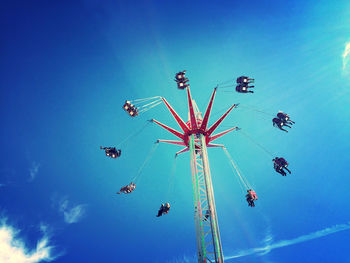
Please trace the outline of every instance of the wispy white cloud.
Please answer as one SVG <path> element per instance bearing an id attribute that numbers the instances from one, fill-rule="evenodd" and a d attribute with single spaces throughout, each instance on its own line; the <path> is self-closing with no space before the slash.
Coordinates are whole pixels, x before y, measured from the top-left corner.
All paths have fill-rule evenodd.
<path id="1" fill-rule="evenodd" d="M 64 218 L 64 221 L 69 224 L 74 223 L 76 223 L 80 221 L 86 213 L 86 206 L 85 204 L 81 204 L 73 206 L 71 206 L 68 199 L 66 198 L 64 198 L 60 201 L 59 206 L 59 211 L 63 214 Z"/>
<path id="2" fill-rule="evenodd" d="M 270 249 L 271 244 L 273 244 L 274 238 L 272 234 L 271 227 L 269 223 L 266 231 L 266 235 L 264 239 L 263 238 L 263 243 L 266 248 L 267 248 L 266 250 L 259 253 L 259 255 L 262 255 L 260 256 L 267 254 L 271 251 L 271 247 Z"/>
<path id="3" fill-rule="evenodd" d="M 39 240 L 38 240 L 35 249 L 29 250 L 23 241 L 19 237 L 20 230 L 8 225 L 4 219 L 0 226 L 0 262 L 13 263 L 33 263 L 45 261 L 48 262 L 53 260 L 59 256 L 57 255 L 53 256 L 53 251 L 54 247 L 49 245 L 50 239 L 44 228 L 40 228 L 43 233 L 43 237 Z"/>
<path id="4" fill-rule="evenodd" d="M 284 240 L 269 244 L 266 244 L 266 245 L 262 247 L 243 250 L 237 251 L 234 255 L 225 257 L 225 261 L 226 260 L 247 256 L 249 255 L 258 254 L 263 255 L 268 253 L 272 250 L 278 248 L 284 247 L 300 243 L 315 239 L 322 237 L 342 231 L 349 230 L 350 228 L 350 222 L 349 222 L 345 224 L 336 225 L 308 234 L 300 236 L 296 238 L 288 240 Z"/>
<path id="5" fill-rule="evenodd" d="M 39 163 L 33 162 L 32 163 L 32 164 L 29 170 L 30 176 L 29 181 L 33 181 L 36 177 L 39 171 L 40 165 Z"/>
<path id="6" fill-rule="evenodd" d="M 350 41 L 345 44 L 345 48 L 344 51 L 342 55 L 343 65 L 343 71 L 345 71 L 350 61 Z"/>

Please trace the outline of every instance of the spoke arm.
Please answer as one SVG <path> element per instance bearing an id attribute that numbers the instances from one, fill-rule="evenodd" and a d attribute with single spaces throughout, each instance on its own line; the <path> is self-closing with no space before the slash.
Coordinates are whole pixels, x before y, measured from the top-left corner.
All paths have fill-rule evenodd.
<path id="1" fill-rule="evenodd" d="M 197 124 L 195 114 L 194 112 L 192 99 L 189 87 L 187 87 L 188 104 L 189 108 L 190 120 L 192 130 L 193 129 L 197 129 Z"/>
<path id="2" fill-rule="evenodd" d="M 209 142 L 213 141 L 222 136 L 228 133 L 229 132 L 230 132 L 238 128 L 239 127 L 234 127 L 232 128 L 231 128 L 227 130 L 212 136 L 209 138 Z"/>
<path id="3" fill-rule="evenodd" d="M 189 130 L 186 124 L 181 118 L 175 111 L 171 106 L 166 100 L 165 98 L 162 98 L 166 106 L 169 110 L 177 122 L 178 124 L 185 133 L 189 131 Z"/>
<path id="4" fill-rule="evenodd" d="M 210 142 L 207 146 L 208 148 L 211 147 L 217 147 L 224 148 L 225 146 L 221 144 L 212 144 Z"/>
<path id="5" fill-rule="evenodd" d="M 158 141 L 157 139 L 157 143 L 161 142 L 161 143 L 176 144 L 174 145 L 186 146 L 186 144 L 182 141 L 165 140 L 163 140 L 159 139 Z"/>
<path id="6" fill-rule="evenodd" d="M 213 103 L 215 97 L 216 91 L 217 88 L 215 88 L 213 92 L 207 108 L 205 114 L 205 115 L 202 122 L 201 127 L 202 130 L 206 130 L 210 115 Z"/>
<path id="7" fill-rule="evenodd" d="M 207 133 L 208 136 L 210 136 L 220 124 L 226 117 L 233 108 L 237 106 L 235 104 L 229 108 L 226 113 L 221 116 L 209 129 Z"/>
<path id="8" fill-rule="evenodd" d="M 179 151 L 175 154 L 175 157 L 177 157 L 177 155 L 178 155 L 185 152 L 189 151 L 189 147 L 187 147 Z"/>
<path id="9" fill-rule="evenodd" d="M 170 127 L 169 127 L 166 125 L 161 123 L 154 119 L 151 120 L 154 122 L 165 129 L 172 133 L 176 136 L 182 140 L 184 140 L 184 135 Z"/>

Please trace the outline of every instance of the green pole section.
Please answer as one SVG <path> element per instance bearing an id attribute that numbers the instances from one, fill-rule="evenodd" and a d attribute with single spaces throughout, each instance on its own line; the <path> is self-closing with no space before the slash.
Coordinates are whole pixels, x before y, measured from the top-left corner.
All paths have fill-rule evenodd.
<path id="1" fill-rule="evenodd" d="M 200 194 L 198 177 L 198 173 L 196 165 L 195 141 L 194 136 L 196 135 L 191 135 L 190 138 L 189 142 L 189 146 L 191 154 L 191 161 L 193 188 L 194 199 L 195 211 L 195 220 L 197 236 L 197 248 L 199 251 L 199 255 L 198 262 L 202 263 L 207 261 L 206 260 L 206 253 L 205 240 L 203 232 L 203 223 L 200 219 L 201 205 L 199 196 Z M 199 241 L 198 239 L 198 235 L 200 239 Z"/>
<path id="2" fill-rule="evenodd" d="M 223 256 L 221 242 L 218 224 L 217 220 L 217 216 L 214 196 L 212 184 L 208 157 L 207 153 L 206 140 L 205 136 L 201 133 L 201 137 L 202 157 L 204 174 L 208 201 L 211 215 L 212 233 L 215 245 L 215 249 L 216 261 L 220 263 L 224 263 Z"/>

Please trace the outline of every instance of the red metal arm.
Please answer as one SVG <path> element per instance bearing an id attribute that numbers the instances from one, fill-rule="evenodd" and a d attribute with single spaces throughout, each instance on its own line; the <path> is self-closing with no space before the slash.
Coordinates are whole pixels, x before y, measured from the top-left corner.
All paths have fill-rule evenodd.
<path id="1" fill-rule="evenodd" d="M 179 154 L 189 151 L 189 147 L 187 147 L 179 151 L 175 154 L 175 157 Z"/>
<path id="2" fill-rule="evenodd" d="M 157 140 L 157 142 L 159 142 L 173 144 L 184 146 L 186 146 L 186 145 L 183 141 L 179 141 L 165 140 Z"/>
<path id="3" fill-rule="evenodd" d="M 154 122 L 165 129 L 172 133 L 179 138 L 183 140 L 184 140 L 184 135 L 177 131 L 172 128 L 168 127 L 168 126 L 161 123 L 154 119 L 151 120 Z"/>
<path id="4" fill-rule="evenodd" d="M 234 130 L 238 128 L 239 127 L 234 127 L 232 128 L 231 128 L 227 130 L 212 136 L 209 138 L 209 142 L 213 141 L 222 136 L 228 133 L 229 132 Z"/>
<path id="5" fill-rule="evenodd" d="M 187 87 L 188 102 L 189 106 L 190 120 L 191 125 L 191 129 L 197 129 L 197 124 L 195 115 L 193 107 L 193 104 L 190 91 L 189 87 Z"/>
<path id="6" fill-rule="evenodd" d="M 181 118 L 170 105 L 166 100 L 165 98 L 162 98 L 165 104 L 177 122 L 178 124 L 185 133 L 187 133 L 189 130 L 186 124 Z"/>
<path id="7" fill-rule="evenodd" d="M 206 146 L 209 147 L 218 147 L 223 148 L 226 146 L 219 144 L 212 144 L 210 143 Z"/>
<path id="8" fill-rule="evenodd" d="M 213 92 L 207 108 L 205 114 L 205 115 L 202 122 L 201 127 L 200 129 L 205 131 L 206 130 L 210 115 L 212 107 L 212 106 L 216 92 L 216 87 Z"/>
<path id="9" fill-rule="evenodd" d="M 207 132 L 207 135 L 210 136 L 215 130 L 218 126 L 225 118 L 228 114 L 236 105 L 235 104 L 229 108 L 226 113 L 221 116 L 209 129 Z"/>

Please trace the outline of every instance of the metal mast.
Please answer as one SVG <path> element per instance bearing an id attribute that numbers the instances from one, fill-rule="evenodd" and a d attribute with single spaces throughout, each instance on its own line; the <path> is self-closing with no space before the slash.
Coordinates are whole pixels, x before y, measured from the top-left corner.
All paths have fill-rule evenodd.
<path id="1" fill-rule="evenodd" d="M 198 263 L 204 263 L 211 262 L 220 263 L 224 262 L 218 223 L 212 183 L 207 150 L 207 147 L 225 147 L 221 145 L 209 143 L 212 141 L 237 128 L 235 127 L 215 135 L 211 136 L 214 131 L 228 114 L 236 105 L 231 106 L 208 130 L 207 126 L 212 106 L 216 91 L 216 88 L 212 95 L 204 117 L 203 119 L 194 100 L 192 99 L 189 87 L 187 87 L 187 91 L 189 112 L 189 120 L 186 124 L 163 97 L 163 101 L 181 128 L 183 133 L 177 131 L 153 119 L 154 122 L 172 133 L 182 141 L 158 140 L 158 142 L 162 142 L 186 146 L 184 149 L 176 153 L 176 155 L 190 150 L 193 189 L 194 195 L 195 219 L 195 223 L 197 247 Z"/>

